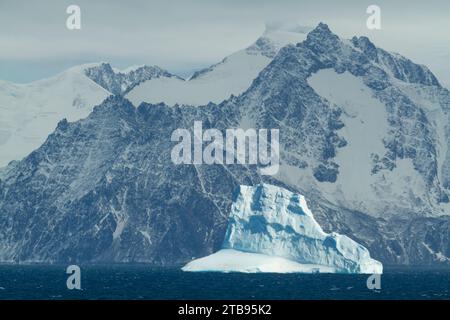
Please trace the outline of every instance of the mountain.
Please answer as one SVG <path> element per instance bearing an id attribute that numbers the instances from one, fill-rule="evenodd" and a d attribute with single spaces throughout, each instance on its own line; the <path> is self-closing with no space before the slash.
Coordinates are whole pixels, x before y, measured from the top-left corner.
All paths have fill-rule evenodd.
<path id="1" fill-rule="evenodd" d="M 53 77 L 26 84 L 15 84 L 0 80 L 0 108 L 2 115 L 0 122 L 0 167 L 7 165 L 10 161 L 19 160 L 41 145 L 49 134 L 54 130 L 58 121 L 66 118 L 70 121 L 75 121 L 87 116 L 95 105 L 99 104 L 109 95 L 124 95 L 137 105 L 143 100 L 158 103 L 162 101 L 170 104 L 185 103 L 197 105 L 223 101 L 232 94 L 237 95 L 249 87 L 251 82 L 270 61 L 281 47 L 289 43 L 294 43 L 304 40 L 308 28 L 295 25 L 268 25 L 264 34 L 250 47 L 225 58 L 222 62 L 194 74 L 191 80 L 187 81 L 156 66 L 133 66 L 123 70 L 118 70 L 106 62 L 86 64 L 73 67 Z"/>
<path id="2" fill-rule="evenodd" d="M 17 84 L 0 81 L 0 108 L 1 112 L 0 125 L 0 168 L 13 160 L 19 160 L 41 145 L 54 129 L 59 121 L 66 118 L 70 121 L 75 121 L 89 115 L 93 106 L 102 102 L 110 93 L 106 90 L 92 81 L 77 70 L 72 69 L 51 78 L 37 81 L 27 84 Z"/>
<path id="3" fill-rule="evenodd" d="M 318 192 L 327 200 L 340 206 L 378 217 L 388 217 L 416 212 L 422 216 L 437 216 L 450 214 L 447 179 L 448 149 L 448 111 L 450 96 L 426 67 L 415 64 L 397 54 L 391 54 L 375 47 L 366 37 L 354 38 L 350 41 L 342 40 L 330 31 L 326 25 L 320 24 L 301 45 L 284 47 L 268 67 L 263 70 L 248 92 L 242 97 L 246 124 L 251 127 L 279 127 L 284 141 L 284 160 L 277 179 L 292 186 L 300 186 L 309 192 Z"/>
<path id="4" fill-rule="evenodd" d="M 84 68 L 84 74 L 93 81 L 113 94 L 118 95 L 124 95 L 135 87 L 146 81 L 153 79 L 173 79 L 182 80 L 182 79 L 156 66 L 146 66 L 146 65 L 130 67 L 124 70 L 113 69 L 109 63 L 101 63 L 90 67 Z"/>
<path id="5" fill-rule="evenodd" d="M 0 172 L 0 261 L 91 262 L 147 262 L 163 265 L 181 264 L 210 254 L 220 249 L 225 235 L 234 191 L 241 185 L 254 186 L 264 182 L 304 195 L 315 218 L 326 233 L 335 232 L 347 236 L 368 249 L 372 257 L 386 264 L 450 264 L 449 174 L 448 129 L 449 91 L 442 87 L 429 70 L 397 54 L 389 53 L 375 46 L 365 37 L 342 40 L 321 23 L 300 43 L 283 47 L 244 93 L 218 104 L 210 103 L 203 106 L 172 106 L 143 103 L 137 107 L 121 96 L 109 97 L 86 118 L 75 122 L 61 121 L 43 145 L 21 161 L 12 163 Z M 171 161 L 172 131 L 182 128 L 193 128 L 195 121 L 202 121 L 204 129 L 215 128 L 223 132 L 229 128 L 279 129 L 281 161 L 279 173 L 274 176 L 260 176 L 256 165 L 176 165 Z"/>
<path id="6" fill-rule="evenodd" d="M 246 90 L 262 69 L 268 65 L 280 48 L 291 43 L 295 44 L 304 40 L 310 28 L 295 25 L 283 24 L 273 24 L 267 26 L 263 35 L 253 44 L 247 48 L 234 53 L 213 66 L 197 72 L 188 80 L 173 77 L 169 78 L 156 78 L 143 82 L 127 93 L 126 97 L 136 106 L 143 102 L 152 103 L 164 102 L 169 105 L 181 104 L 196 105 L 202 105 L 210 102 L 219 103 L 227 99 L 232 95 L 237 96 Z"/>
<path id="7" fill-rule="evenodd" d="M 0 125 L 0 167 L 4 166 L 13 160 L 19 160 L 41 145 L 56 126 L 59 121 L 65 118 L 72 122 L 85 117 L 92 111 L 93 106 L 99 104 L 108 96 L 112 94 L 123 94 L 141 82 L 156 77 L 173 77 L 168 72 L 156 67 L 143 66 L 123 71 L 115 71 L 108 63 L 96 63 L 77 66 L 69 69 L 56 76 L 26 84 L 17 84 L 0 81 L 0 108 L 1 112 Z"/>
<path id="8" fill-rule="evenodd" d="M 381 263 L 370 258 L 368 250 L 348 237 L 335 233 L 328 234 L 324 232 L 309 209 L 305 197 L 282 188 L 267 184 L 253 186 L 240 186 L 234 198 L 229 217 L 229 221 L 222 249 L 212 255 L 189 262 L 182 270 L 187 271 L 251 272 L 298 272 L 309 273 L 314 272 L 337 273 L 382 273 L 382 267 Z"/>
<path id="9" fill-rule="evenodd" d="M 0 198 L 0 261 L 42 261 L 51 262 L 74 261 L 117 261 L 150 262 L 163 265 L 184 262 L 196 256 L 204 255 L 220 245 L 227 220 L 225 208 L 234 185 L 234 169 L 218 166 L 199 168 L 189 165 L 173 165 L 170 158 L 171 132 L 177 128 L 189 125 L 196 116 L 197 108 L 169 108 L 163 105 L 142 105 L 137 109 L 128 101 L 118 96 L 110 96 L 86 118 L 72 123 L 62 120 L 43 145 L 22 161 L 11 164 L 1 173 Z M 250 172 L 241 176 L 241 183 L 254 181 Z M 216 112 L 225 118 L 224 110 L 213 108 L 212 113 Z M 199 181 L 201 173 L 209 182 Z M 224 191 L 217 192 L 217 185 Z M 23 188 L 29 188 L 24 195 Z M 210 181 L 209 177 L 218 180 Z"/>

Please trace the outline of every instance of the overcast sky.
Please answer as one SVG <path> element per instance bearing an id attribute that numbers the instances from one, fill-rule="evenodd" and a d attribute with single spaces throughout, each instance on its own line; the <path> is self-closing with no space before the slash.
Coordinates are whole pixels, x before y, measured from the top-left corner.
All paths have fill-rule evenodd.
<path id="1" fill-rule="evenodd" d="M 375 44 L 388 50 L 398 52 L 420 63 L 426 64 L 445 82 L 450 83 L 450 1 L 364 1 L 331 1 L 205 0 L 181 0 L 177 1 L 163 0 L 88 0 L 0 0 L 0 79 L 18 82 L 26 82 L 56 74 L 71 66 L 86 62 L 107 61 L 119 68 L 139 64 L 155 64 L 174 72 L 185 74 L 217 62 L 227 55 L 251 44 L 263 33 L 266 21 L 298 21 L 301 25 L 314 26 L 320 21 L 327 23 L 333 31 L 342 37 L 349 38 L 355 35 L 368 35 Z M 371 4 L 380 5 L 382 12 L 382 30 L 371 31 L 366 28 L 366 7 Z M 81 7 L 82 30 L 71 31 L 66 28 L 66 7 L 74 3 Z"/>

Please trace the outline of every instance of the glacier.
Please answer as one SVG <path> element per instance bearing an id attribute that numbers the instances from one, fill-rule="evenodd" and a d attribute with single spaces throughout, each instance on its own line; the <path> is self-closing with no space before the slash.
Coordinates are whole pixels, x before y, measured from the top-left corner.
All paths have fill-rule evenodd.
<path id="1" fill-rule="evenodd" d="M 255 186 L 240 186 L 231 208 L 225 239 L 221 250 L 209 256 L 192 261 L 182 268 L 185 271 L 257 272 L 304 272 L 347 273 L 382 274 L 383 267 L 380 262 L 371 258 L 368 250 L 348 237 L 334 232 L 328 233 L 324 232 L 314 217 L 308 206 L 304 196 L 270 184 L 262 184 Z"/>

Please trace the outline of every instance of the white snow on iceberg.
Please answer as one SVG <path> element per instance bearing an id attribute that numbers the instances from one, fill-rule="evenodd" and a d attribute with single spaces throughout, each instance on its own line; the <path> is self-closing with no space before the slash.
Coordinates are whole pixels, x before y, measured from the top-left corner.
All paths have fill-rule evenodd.
<path id="1" fill-rule="evenodd" d="M 184 271 L 255 272 L 303 272 L 348 273 L 382 273 L 382 263 L 371 258 L 368 250 L 345 235 L 334 233 L 325 233 L 315 219 L 308 207 L 304 196 L 293 193 L 285 189 L 267 184 L 256 186 L 241 186 L 232 205 L 228 226 L 222 250 L 206 257 L 194 260 L 183 267 Z"/>

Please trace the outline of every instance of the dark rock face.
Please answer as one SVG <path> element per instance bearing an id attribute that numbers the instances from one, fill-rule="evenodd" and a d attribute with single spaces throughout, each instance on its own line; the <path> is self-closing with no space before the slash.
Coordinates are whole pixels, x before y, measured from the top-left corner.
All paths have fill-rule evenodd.
<path id="1" fill-rule="evenodd" d="M 162 105 L 142 105 L 137 109 L 126 100 L 112 96 L 94 110 L 88 118 L 74 123 L 61 122 L 42 147 L 7 172 L 1 186 L 1 213 L 0 223 L 2 231 L 0 237 L 2 261 L 130 261 L 134 262 L 145 261 L 161 264 L 181 263 L 195 256 L 201 256 L 220 246 L 226 225 L 227 211 L 231 201 L 231 192 L 241 183 L 250 183 L 260 181 L 253 171 L 241 172 L 238 166 L 227 168 L 217 165 L 209 166 L 173 165 L 170 158 L 170 151 L 174 144 L 170 139 L 172 131 L 178 128 L 192 128 L 194 120 L 210 120 L 224 117 L 224 111 L 216 106 L 207 111 L 188 108 L 172 109 Z"/>
<path id="2" fill-rule="evenodd" d="M 88 118 L 72 123 L 63 120 L 42 146 L 20 162 L 15 162 L 0 172 L 0 261 L 93 262 L 148 262 L 161 265 L 184 263 L 194 257 L 206 256 L 221 247 L 233 192 L 239 184 L 252 185 L 267 182 L 304 194 L 310 201 L 310 208 L 326 231 L 335 231 L 347 235 L 368 248 L 374 258 L 388 264 L 423 264 L 448 263 L 450 217 L 433 211 L 448 196 L 449 159 L 439 166 L 436 129 L 422 106 L 409 98 L 388 73 L 409 86 L 417 87 L 421 95 L 435 101 L 447 112 L 450 105 L 449 95 L 426 68 L 416 65 L 404 58 L 379 50 L 365 38 L 354 39 L 349 43 L 342 41 L 321 23 L 303 43 L 284 47 L 262 72 L 246 92 L 219 105 L 173 107 L 143 104 L 136 108 L 120 96 L 112 96 L 96 107 Z M 338 203 L 327 200 L 319 183 L 339 183 L 340 171 L 335 157 L 339 150 L 350 147 L 339 132 L 344 126 L 341 106 L 332 104 L 317 94 L 308 84 L 307 78 L 326 67 L 360 77 L 376 98 L 386 106 L 389 128 L 384 142 L 385 153 L 375 156 L 371 174 L 389 174 L 395 169 L 398 159 L 411 159 L 417 176 L 424 181 L 430 197 L 419 201 L 416 209 L 407 208 L 399 211 L 395 203 L 379 203 L 387 211 L 385 217 L 376 217 L 348 206 L 344 200 Z M 171 134 L 177 128 L 192 129 L 194 121 L 202 121 L 204 129 L 216 128 L 222 131 L 246 125 L 255 128 L 280 128 L 281 164 L 299 169 L 300 173 L 310 170 L 319 187 L 288 183 L 280 177 L 260 176 L 256 166 L 236 165 L 174 165 L 169 155 L 175 143 L 170 140 Z M 123 93 L 123 87 L 102 77 L 97 81 L 103 81 L 115 91 Z"/>
<path id="3" fill-rule="evenodd" d="M 177 77 L 156 66 L 143 66 L 130 71 L 126 73 L 118 72 L 114 71 L 110 64 L 106 63 L 101 63 L 100 65 L 88 68 L 85 71 L 86 76 L 110 92 L 115 95 L 124 95 L 141 83 L 154 78 L 165 77 Z"/>

